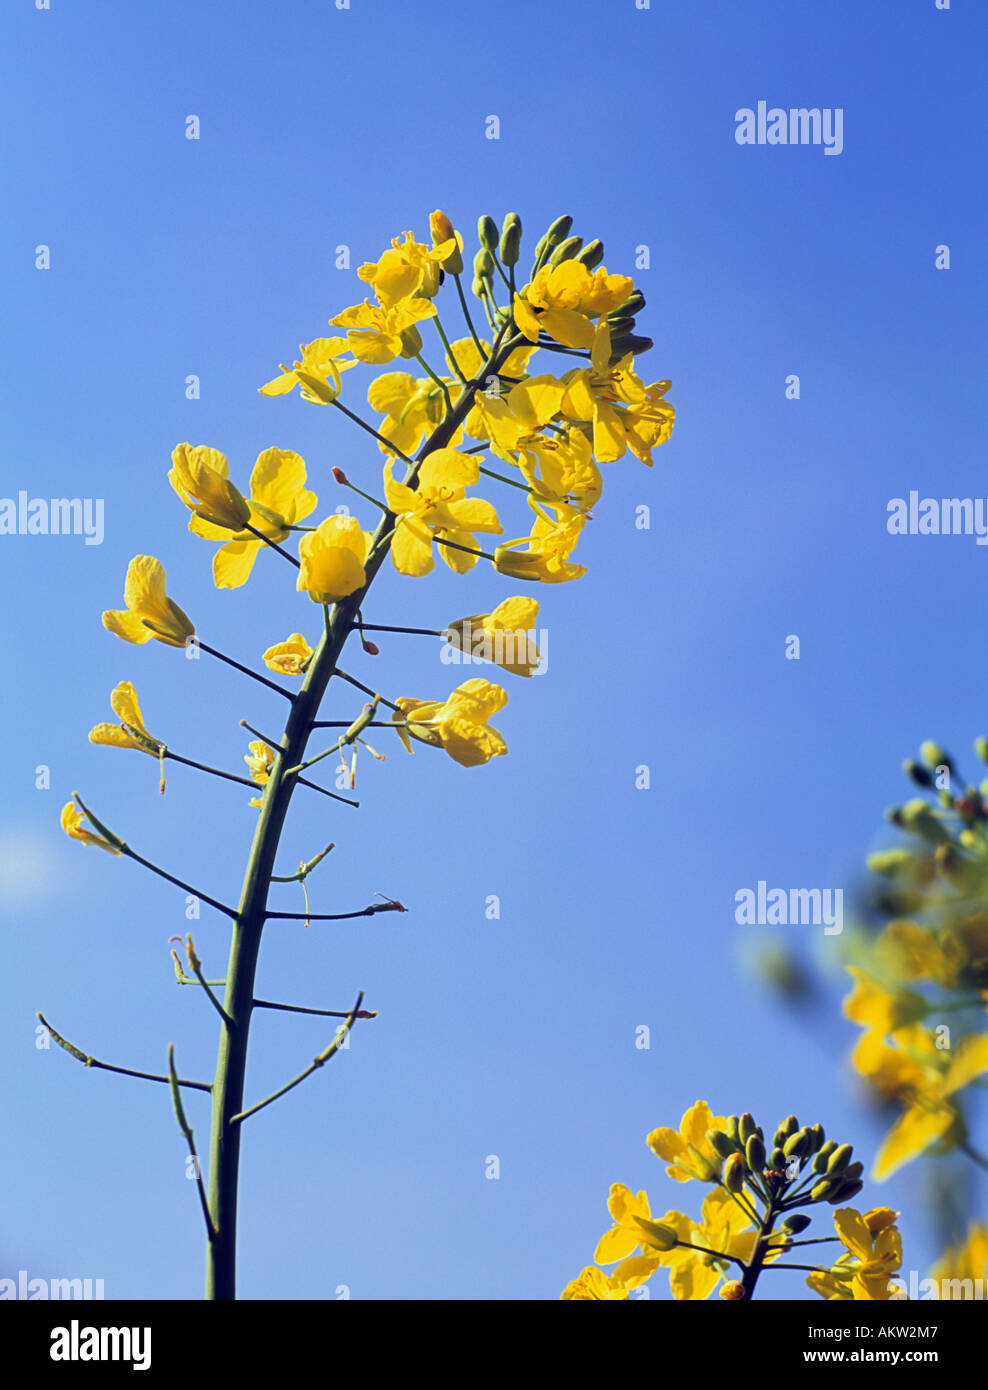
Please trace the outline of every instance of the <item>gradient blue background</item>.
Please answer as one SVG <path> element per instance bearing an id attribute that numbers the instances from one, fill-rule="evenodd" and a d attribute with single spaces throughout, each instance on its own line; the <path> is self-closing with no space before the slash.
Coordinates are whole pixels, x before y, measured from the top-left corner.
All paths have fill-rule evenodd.
<path id="1" fill-rule="evenodd" d="M 247 1127 L 242 1175 L 241 1292 L 245 1297 L 459 1298 L 552 1298 L 592 1258 L 611 1181 L 647 1187 L 654 1206 L 699 1205 L 701 1189 L 671 1184 L 643 1138 L 703 1096 L 720 1112 L 750 1108 L 767 1128 L 791 1110 L 873 1155 L 885 1123 L 865 1113 L 844 1062 L 856 1030 L 839 1018 L 840 980 L 818 1006 L 794 1015 L 750 980 L 744 950 L 779 937 L 813 960 L 820 932 L 736 927 L 733 894 L 746 885 L 852 886 L 888 803 L 905 794 L 898 763 L 928 736 L 963 754 L 985 727 L 981 598 L 988 555 L 969 538 L 889 538 L 884 521 L 890 496 L 984 496 L 984 7 L 922 0 L 807 5 L 566 0 L 436 7 L 357 0 L 342 13 L 323 0 L 147 4 L 4 6 L 7 213 L 0 231 L 6 314 L 1 493 L 106 498 L 106 539 L 2 537 L 4 716 L 2 1057 L 4 1112 L 2 1272 L 105 1278 L 107 1297 L 196 1298 L 201 1288 L 201 1223 L 166 1088 L 82 1070 L 59 1050 L 36 1050 L 34 1009 L 95 1056 L 158 1071 L 173 1040 L 183 1074 L 212 1078 L 217 1028 L 206 1001 L 173 983 L 167 939 L 188 926 L 177 890 L 62 836 L 57 814 L 74 788 L 138 849 L 219 896 L 235 900 L 254 819 L 245 791 L 172 766 L 164 799 L 151 760 L 88 745 L 117 680 L 135 681 L 149 729 L 185 754 L 237 770 L 245 748 L 239 718 L 276 732 L 283 702 L 226 669 L 158 645 L 128 648 L 100 628 L 133 553 L 157 554 L 204 639 L 247 661 L 297 627 L 315 636 L 319 615 L 276 556 L 263 556 L 247 589 L 220 593 L 165 477 L 172 445 L 186 439 L 223 448 L 242 483 L 262 447 L 298 449 L 326 506 L 338 505 L 330 465 L 375 484 L 377 448 L 336 413 L 255 390 L 365 287 L 333 262 L 343 242 L 355 267 L 442 206 L 470 237 L 478 213 L 521 212 L 528 246 L 560 212 L 606 243 L 608 268 L 632 272 L 636 246 L 649 246 L 646 378 L 671 377 L 679 422 L 650 472 L 631 456 L 607 467 L 604 499 L 579 546 L 585 580 L 539 591 L 550 672 L 528 683 L 506 677 L 508 758 L 470 772 L 427 750 L 359 763 L 360 812 L 301 795 L 283 844 L 284 873 L 332 839 L 338 848 L 310 882 L 314 911 L 350 910 L 381 892 L 402 898 L 410 914 L 337 924 L 270 924 L 261 960 L 260 995 L 344 1009 L 361 986 L 381 1017 L 358 1028 L 351 1052 Z M 481 566 L 470 577 L 381 578 L 367 619 L 439 625 L 515 591 Z M 740 148 L 733 113 L 757 103 L 845 108 L 844 148 Z M 247 1095 L 258 1099 L 304 1065 L 332 1036 L 326 1022 L 261 1012 L 254 1029 Z M 395 637 L 350 666 L 386 692 L 443 696 L 457 681 L 431 642 Z M 928 1197 L 916 1165 L 865 1195 L 903 1208 L 907 1267 L 924 1271 L 936 1248 Z M 224 973 L 228 924 L 207 911 L 194 933 L 209 975 Z M 765 1295 L 805 1298 L 802 1275 L 766 1275 Z M 343 397 L 359 410 L 370 372 L 357 369 Z M 193 1096 L 189 1112 L 205 1149 L 208 1107 Z M 338 692 L 326 717 L 351 717 L 360 704 Z M 951 245 L 950 273 L 933 269 L 936 244 Z M 51 270 L 34 270 L 36 244 L 51 245 Z M 801 400 L 784 399 L 786 374 L 800 374 Z M 184 399 L 187 374 L 201 376 L 201 400 Z M 51 791 L 34 789 L 37 765 L 51 767 Z M 634 789 L 637 765 L 651 766 L 651 790 Z M 483 138 L 487 115 L 501 117 L 501 140 Z M 201 117 L 201 140 L 185 140 L 187 114 Z M 485 919 L 486 895 L 500 895 L 501 920 Z M 500 1157 L 501 1179 L 485 1180 L 485 1156 Z"/>

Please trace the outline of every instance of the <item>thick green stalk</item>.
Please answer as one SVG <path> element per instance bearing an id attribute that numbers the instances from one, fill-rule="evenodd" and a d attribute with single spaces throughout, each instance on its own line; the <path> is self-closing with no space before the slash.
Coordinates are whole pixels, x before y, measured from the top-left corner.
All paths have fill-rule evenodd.
<path id="1" fill-rule="evenodd" d="M 295 698 L 263 798 L 234 924 L 223 1007 L 230 1021 L 222 1023 L 213 1094 L 210 1154 L 209 1210 L 215 1233 L 207 1248 L 207 1299 L 230 1300 L 236 1298 L 236 1234 L 239 1162 L 242 1125 L 231 1121 L 242 1112 L 248 1044 L 257 964 L 278 845 L 299 772 L 288 771 L 301 763 L 325 692 L 369 587 L 388 553 L 396 517 L 386 511 L 374 535 L 363 588 L 334 605 L 323 636 L 308 667 L 301 691 Z M 464 388 L 452 410 L 424 444 L 404 481 L 413 485 L 421 462 L 432 451 L 446 446 L 472 406 L 474 395 L 516 345 L 505 327 L 499 334 L 490 357 L 474 380 Z"/>

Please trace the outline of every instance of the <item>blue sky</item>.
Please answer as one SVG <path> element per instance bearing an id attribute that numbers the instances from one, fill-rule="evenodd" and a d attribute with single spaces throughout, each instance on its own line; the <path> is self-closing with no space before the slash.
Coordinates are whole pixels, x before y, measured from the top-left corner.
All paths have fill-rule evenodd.
<path id="1" fill-rule="evenodd" d="M 246 747 L 240 718 L 275 733 L 282 702 L 209 659 L 124 645 L 101 628 L 133 553 L 157 554 L 204 640 L 247 662 L 294 629 L 316 636 L 318 613 L 276 556 L 265 555 L 246 589 L 220 593 L 165 474 L 179 440 L 222 448 L 241 483 L 263 447 L 297 449 L 326 511 L 341 500 L 328 472 L 335 463 L 373 490 L 381 461 L 375 445 L 332 411 L 255 390 L 363 290 L 354 268 L 442 206 L 471 241 L 478 214 L 521 213 L 528 254 L 549 220 L 566 211 L 646 293 L 647 379 L 672 377 L 677 429 L 650 472 L 630 456 L 606 467 L 604 497 L 579 547 L 586 578 L 536 593 L 550 637 L 548 674 L 528 682 L 506 678 L 509 757 L 470 771 L 427 749 L 360 761 L 358 812 L 301 793 L 282 848 L 285 873 L 333 839 L 338 847 L 310 882 L 314 911 L 345 911 L 383 892 L 408 904 L 408 916 L 267 928 L 259 978 L 261 996 L 343 1009 L 361 987 L 380 1018 L 357 1029 L 351 1052 L 248 1125 L 242 1174 L 240 1292 L 259 1298 L 553 1298 L 593 1255 L 611 1181 L 646 1188 L 658 1210 L 702 1195 L 670 1184 L 643 1137 L 703 1097 L 720 1113 L 751 1109 L 767 1128 L 792 1110 L 872 1155 L 883 1131 L 849 1080 L 838 986 L 804 1018 L 768 998 L 742 969 L 746 949 L 780 935 L 809 961 L 821 953 L 812 928 L 738 928 L 733 894 L 757 883 L 850 887 L 902 785 L 898 763 L 929 736 L 964 755 L 985 727 L 978 594 L 987 557 L 972 537 L 889 537 L 885 504 L 898 495 L 983 496 L 984 134 L 978 95 L 988 14 L 921 0 L 816 5 L 556 0 L 460 6 L 442 22 L 422 6 L 357 0 L 344 12 L 321 0 L 132 6 L 116 0 L 39 11 L 23 0 L 3 12 L 9 208 L 0 233 L 5 287 L 3 494 L 105 498 L 105 538 L 0 536 L 7 771 L 0 823 L 5 941 L 0 1032 L 8 1123 L 2 1264 L 38 1274 L 103 1277 L 108 1297 L 198 1297 L 202 1263 L 199 1215 L 165 1088 L 82 1070 L 61 1052 L 36 1049 L 34 1010 L 99 1058 L 158 1071 L 173 1040 L 184 1074 L 212 1078 L 217 1031 L 206 1001 L 173 984 L 167 938 L 186 929 L 182 895 L 137 868 L 66 841 L 57 814 L 74 788 L 138 850 L 220 897 L 235 898 L 254 822 L 246 792 L 172 765 L 163 799 L 151 760 L 87 744 L 118 680 L 135 682 L 149 728 L 178 751 L 238 771 Z M 367 619 L 437 627 L 513 592 L 483 565 L 469 576 L 381 577 Z M 759 102 L 844 109 L 844 149 L 738 146 L 734 113 Z M 320 1021 L 270 1013 L 256 1018 L 247 1095 L 258 1099 L 302 1067 L 332 1036 Z M 453 684 L 433 642 L 394 636 L 350 667 L 386 693 L 444 697 Z M 867 1194 L 903 1208 L 907 1266 L 924 1270 L 935 1249 L 916 1167 Z M 211 977 L 226 967 L 227 923 L 206 913 L 194 937 Z M 774 1297 L 805 1297 L 799 1275 L 775 1274 Z M 343 398 L 360 410 L 371 372 L 357 369 Z M 325 717 L 351 718 L 360 704 L 335 691 Z M 196 1097 L 189 1114 L 205 1150 L 209 1114 Z M 784 659 L 787 635 L 800 636 L 800 661 Z M 50 246 L 51 269 L 34 269 L 37 245 Z"/>

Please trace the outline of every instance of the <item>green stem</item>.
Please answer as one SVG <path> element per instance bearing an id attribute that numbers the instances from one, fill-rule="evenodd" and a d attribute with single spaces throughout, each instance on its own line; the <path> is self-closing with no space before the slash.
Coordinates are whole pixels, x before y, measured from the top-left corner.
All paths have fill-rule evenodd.
<path id="1" fill-rule="evenodd" d="M 328 610 L 324 633 L 308 665 L 302 687 L 295 696 L 259 812 L 233 928 L 224 1004 L 229 1021 L 222 1023 L 213 1095 L 210 1153 L 209 1192 L 210 1217 L 216 1234 L 207 1247 L 207 1298 L 232 1301 L 236 1296 L 237 1209 L 240 1153 L 241 1120 L 246 1116 L 243 1106 L 246 1065 L 258 959 L 277 851 L 294 790 L 301 780 L 291 769 L 301 763 L 321 702 L 366 595 L 387 554 L 396 519 L 390 511 L 383 515 L 369 549 L 364 586 Z M 471 408 L 475 394 L 491 370 L 496 371 L 514 344 L 501 332 L 476 378 L 463 389 L 450 415 L 422 445 L 403 482 L 413 487 L 422 461 L 434 450 L 446 447 Z M 337 406 L 371 433 L 376 434 L 337 402 Z"/>

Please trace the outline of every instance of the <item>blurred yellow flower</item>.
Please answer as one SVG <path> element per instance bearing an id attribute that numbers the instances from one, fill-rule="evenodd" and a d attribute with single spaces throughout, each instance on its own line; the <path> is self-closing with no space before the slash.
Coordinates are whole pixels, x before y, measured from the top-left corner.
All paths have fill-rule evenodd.
<path id="1" fill-rule="evenodd" d="M 492 612 L 459 619 L 449 624 L 445 631 L 450 645 L 472 657 L 491 661 L 514 674 L 530 677 L 540 664 L 541 658 L 534 640 L 528 636 L 537 619 L 540 605 L 532 598 L 513 597 L 503 601 Z"/>
<path id="2" fill-rule="evenodd" d="M 901 1267 L 902 1259 L 901 1238 L 895 1223 L 898 1213 L 888 1208 L 876 1208 L 862 1215 L 853 1208 L 840 1208 L 834 1214 L 835 1227 L 845 1251 L 830 1269 L 817 1271 L 808 1275 L 806 1282 L 809 1287 L 829 1301 L 887 1301 L 901 1296 L 900 1285 L 892 1279 Z"/>

